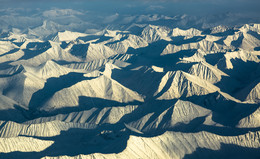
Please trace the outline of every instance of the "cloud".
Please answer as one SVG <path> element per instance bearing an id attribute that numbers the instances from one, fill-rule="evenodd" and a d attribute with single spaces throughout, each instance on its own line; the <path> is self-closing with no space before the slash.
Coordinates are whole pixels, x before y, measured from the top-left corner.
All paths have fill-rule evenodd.
<path id="1" fill-rule="evenodd" d="M 119 15 L 117 12 L 116 14 L 109 16 L 105 17 L 103 23 L 111 23 L 115 21 L 119 16 Z"/>
<path id="2" fill-rule="evenodd" d="M 151 10 L 151 11 L 164 9 L 166 7 L 159 5 L 150 5 L 147 9 L 147 10 Z"/>
<path id="3" fill-rule="evenodd" d="M 60 8 L 67 8 L 77 10 L 87 10 L 98 13 L 104 13 L 104 15 L 110 15 L 116 13 L 122 13 L 131 15 L 138 14 L 160 14 L 169 15 L 190 14 L 194 15 L 205 14 L 203 15 L 212 14 L 218 14 L 222 12 L 243 12 L 245 15 L 248 12 L 254 13 L 259 15 L 260 11 L 258 6 L 260 6 L 260 0 L 72 0 L 44 0 L 46 1 L 38 0 L 0 0 L 1 5 L 0 8 L 24 7 L 25 8 L 45 8 L 49 9 L 53 7 Z"/>
<path id="4" fill-rule="evenodd" d="M 83 15 L 83 13 L 81 12 L 70 9 L 51 9 L 53 10 L 48 10 L 43 12 L 43 16 L 48 17 L 56 17 L 60 16 L 73 15 Z"/>

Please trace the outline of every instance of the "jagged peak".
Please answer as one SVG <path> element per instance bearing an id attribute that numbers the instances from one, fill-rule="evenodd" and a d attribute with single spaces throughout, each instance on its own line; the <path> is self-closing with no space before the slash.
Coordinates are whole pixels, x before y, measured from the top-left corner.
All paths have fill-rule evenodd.
<path id="1" fill-rule="evenodd" d="M 68 74 L 70 72 L 82 72 L 82 70 L 76 70 L 65 67 L 58 64 L 54 61 L 53 60 L 49 60 L 36 67 L 34 67 L 26 66 L 26 70 L 32 74 L 42 79 L 47 79 L 51 77 L 58 77 L 62 75 Z"/>
<path id="2" fill-rule="evenodd" d="M 105 29 L 101 31 L 96 33 L 96 35 L 101 35 L 109 37 L 114 37 L 118 35 L 119 34 L 124 33 L 122 34 L 127 33 L 128 33 L 128 31 L 114 30 L 110 30 L 106 28 L 107 29 Z"/>
<path id="3" fill-rule="evenodd" d="M 228 76 L 228 75 L 220 70 L 216 67 L 211 65 L 204 61 L 199 61 L 198 63 L 192 66 L 192 68 L 198 69 L 199 68 L 204 67 L 212 71 L 212 72 L 216 72 L 214 73 L 221 75 Z"/>
<path id="4" fill-rule="evenodd" d="M 73 41 L 80 37 L 83 37 L 89 35 L 87 34 L 78 32 L 74 32 L 66 30 L 62 32 L 58 32 L 54 38 L 52 38 L 52 41 L 58 42 L 67 41 Z"/>
<path id="5" fill-rule="evenodd" d="M 143 29 L 143 33 L 148 32 L 156 33 L 160 35 L 167 36 L 168 36 L 171 31 L 171 29 L 167 27 L 163 26 L 153 25 L 149 24 Z"/>
<path id="6" fill-rule="evenodd" d="M 5 40 L 9 40 L 13 42 L 20 42 L 18 43 L 24 42 L 28 39 L 27 34 L 22 33 L 19 29 L 12 29 L 12 31 L 8 31 L 8 33 L 6 33 L 4 37 L 0 36 L 1 39 Z"/>
<path id="7" fill-rule="evenodd" d="M 244 61 L 244 62 L 251 61 L 258 62 L 256 63 L 260 62 L 260 60 L 258 56 L 253 54 L 252 53 L 245 50 L 240 50 L 232 52 L 227 52 L 224 56 L 219 62 L 220 66 L 222 62 L 226 62 L 225 63 L 227 69 L 232 69 L 233 67 L 232 61 L 230 60 L 235 59 L 240 59 Z"/>
<path id="8" fill-rule="evenodd" d="M 170 29 L 166 27 L 160 26 L 150 25 L 150 24 L 148 25 L 144 28 L 142 32 L 141 37 L 149 43 L 150 43 L 161 40 L 171 41 L 173 40 L 169 37 L 169 33 L 172 31 Z"/>
<path id="9" fill-rule="evenodd" d="M 188 72 L 191 74 L 196 76 L 200 78 L 210 82 L 211 83 L 216 83 L 220 81 L 221 81 L 223 75 L 224 76 L 228 77 L 228 75 L 220 70 L 216 67 L 209 64 L 203 61 L 201 61 L 196 64 L 192 65 Z"/>
<path id="10" fill-rule="evenodd" d="M 71 53 L 71 54 L 81 58 L 82 59 L 86 60 L 85 62 L 99 59 L 103 59 L 108 58 L 112 56 L 117 54 L 116 52 L 107 46 L 103 44 L 100 44 L 89 43 L 85 44 L 74 44 L 76 45 L 71 44 L 70 46 L 66 48 L 67 51 Z"/>
<path id="11" fill-rule="evenodd" d="M 176 37 L 177 36 L 188 36 L 186 37 L 200 36 L 202 32 L 203 31 L 197 30 L 199 29 L 192 28 L 185 30 L 183 30 L 179 28 L 174 28 L 172 31 L 172 36 Z"/>
<path id="12" fill-rule="evenodd" d="M 179 71 L 169 71 L 164 75 L 158 88 L 157 93 L 155 93 L 155 96 L 159 96 L 159 99 L 167 99 L 178 98 L 184 95 L 188 97 L 193 95 L 197 95 L 206 94 L 218 91 L 220 89 L 209 82 L 200 78 L 190 74 L 183 71 L 177 70 Z M 166 90 L 164 89 L 169 88 Z"/>
<path id="13" fill-rule="evenodd" d="M 47 61 L 41 65 L 40 64 L 41 68 L 49 68 L 53 67 L 53 68 L 61 66 L 59 65 L 55 62 L 53 60 L 49 60 Z"/>
<path id="14" fill-rule="evenodd" d="M 258 33 L 259 35 L 260 31 L 260 24 L 246 24 L 244 25 L 238 29 L 242 32 L 244 32 L 253 31 Z"/>
<path id="15" fill-rule="evenodd" d="M 230 28 L 228 27 L 223 25 L 219 25 L 210 29 L 211 30 L 211 34 L 223 33 L 224 32 L 228 30 Z"/>

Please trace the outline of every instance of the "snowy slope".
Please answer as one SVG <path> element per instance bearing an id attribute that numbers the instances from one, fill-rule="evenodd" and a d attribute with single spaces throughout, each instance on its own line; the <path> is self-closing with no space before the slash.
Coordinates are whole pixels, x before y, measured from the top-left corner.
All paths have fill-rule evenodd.
<path id="1" fill-rule="evenodd" d="M 172 158 L 259 158 L 260 138 L 260 81 L 260 51 L 260 35 L 259 24 L 246 24 L 241 26 L 229 27 L 221 25 L 206 29 L 196 27 L 186 28 L 177 26 L 191 25 L 186 16 L 167 17 L 156 15 L 133 17 L 129 18 L 136 23 L 118 26 L 110 25 L 106 29 L 100 28 L 87 33 L 76 31 L 72 28 L 87 25 L 80 19 L 85 13 L 70 10 L 53 10 L 43 13 L 49 19 L 32 28 L 2 31 L 0 40 L 0 158 L 105 158 Z M 116 14 L 116 21 L 126 20 Z M 170 22 L 175 25 L 167 25 L 162 22 Z M 65 20 L 63 24 L 56 22 Z M 92 28 L 83 27 L 84 30 Z"/>
<path id="2" fill-rule="evenodd" d="M 78 39 L 76 38 L 87 36 L 87 34 L 75 32 L 67 31 L 67 30 L 63 32 L 58 32 L 58 33 L 52 40 L 56 42 L 68 41 L 72 41 Z"/>
<path id="3" fill-rule="evenodd" d="M 170 99 L 179 98 L 183 96 L 187 97 L 195 95 L 204 95 L 218 91 L 218 88 L 205 80 L 201 79 L 197 77 L 181 71 L 178 71 L 174 72 L 167 72 L 161 81 L 155 96 L 158 96 L 158 99 Z"/>
<path id="4" fill-rule="evenodd" d="M 110 42 L 106 44 L 108 46 L 114 50 L 119 54 L 126 53 L 129 48 L 130 47 L 134 49 L 138 49 L 139 48 L 148 46 L 148 44 L 145 40 L 140 37 L 131 34 L 129 35 L 125 35 L 119 36 L 119 35 L 115 37 Z M 119 40 L 113 40 L 115 39 L 121 39 Z"/>
<path id="5" fill-rule="evenodd" d="M 85 61 L 89 61 L 101 59 L 105 59 L 109 57 L 118 54 L 115 51 L 106 46 L 102 44 L 95 44 L 89 43 L 91 44 L 78 44 L 72 45 L 70 49 L 68 48 L 66 49 L 69 49 L 68 52 L 73 55 L 80 58 L 84 59 Z"/>

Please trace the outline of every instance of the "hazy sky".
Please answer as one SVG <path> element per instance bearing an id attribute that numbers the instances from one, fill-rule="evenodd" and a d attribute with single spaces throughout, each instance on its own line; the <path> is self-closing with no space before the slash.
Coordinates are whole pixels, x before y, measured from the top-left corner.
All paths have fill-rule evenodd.
<path id="1" fill-rule="evenodd" d="M 0 0 L 0 30 L 7 30 L 13 27 L 25 30 L 28 28 L 34 28 L 43 25 L 43 21 L 51 21 L 71 28 L 66 28 L 66 29 L 84 32 L 88 27 L 88 30 L 99 29 L 112 26 L 120 28 L 120 25 L 125 25 L 133 23 L 147 23 L 157 25 L 157 24 L 171 26 L 177 26 L 185 29 L 188 27 L 206 28 L 221 25 L 233 26 L 248 23 L 260 23 L 260 0 Z M 175 17 L 187 17 L 177 22 L 167 19 Z M 63 9 L 68 12 L 64 14 Z M 189 16 L 181 16 L 184 14 Z M 159 21 L 164 19 L 164 21 Z"/>
<path id="2" fill-rule="evenodd" d="M 238 12 L 246 14 L 259 14 L 260 12 L 259 5 L 260 7 L 260 0 L 72 0 L 10 0 L 0 0 L 1 8 L 15 8 L 19 7 L 26 8 L 51 8 L 55 7 L 60 8 L 64 8 L 81 9 L 85 10 L 102 12 L 107 13 L 107 12 L 114 13 L 126 13 L 131 14 L 138 13 L 151 14 L 156 13 L 169 15 L 184 14 L 201 14 L 229 12 Z"/>

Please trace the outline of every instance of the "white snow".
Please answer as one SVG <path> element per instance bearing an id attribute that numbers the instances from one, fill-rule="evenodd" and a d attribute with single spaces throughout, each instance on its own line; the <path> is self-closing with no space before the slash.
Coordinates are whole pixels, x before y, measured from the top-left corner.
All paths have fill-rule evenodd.
<path id="1" fill-rule="evenodd" d="M 259 65 L 260 29 L 259 24 L 246 24 L 241 27 L 234 28 L 221 25 L 207 30 L 191 28 L 183 29 L 176 23 L 170 27 L 155 25 L 160 20 L 178 22 L 186 25 L 189 16 L 168 17 L 156 15 L 122 17 L 125 21 L 129 20 L 136 23 L 130 25 L 120 26 L 121 30 L 112 26 L 97 29 L 95 33 L 88 34 L 75 31 L 81 21 L 79 17 L 84 15 L 83 11 L 76 11 L 68 9 L 53 9 L 42 13 L 47 19 L 36 27 L 24 29 L 14 28 L 6 32 L 1 30 L 0 51 L 0 151 L 4 158 L 74 158 L 190 158 L 249 158 L 259 158 L 260 138 L 260 111 L 259 106 L 260 100 Z M 64 24 L 59 24 L 56 19 L 60 17 L 74 19 L 76 24 L 63 25 L 70 20 L 65 20 Z M 107 21 L 121 20 L 121 15 L 115 13 Z M 88 41 L 83 39 L 88 37 L 94 37 Z M 94 28 L 82 27 L 86 30 Z"/>

